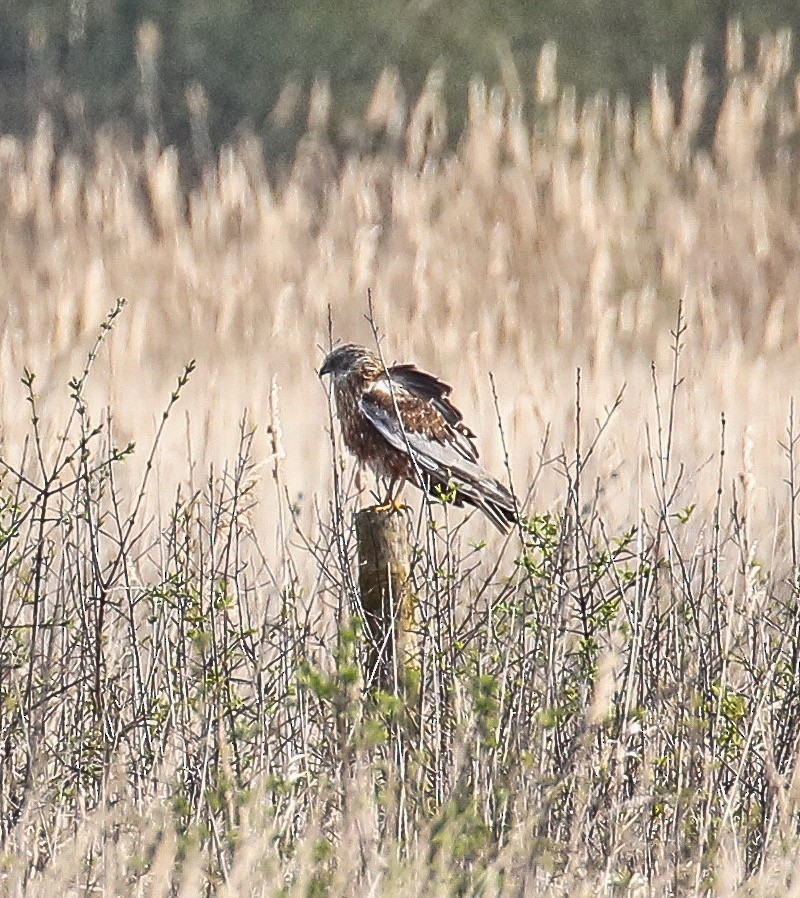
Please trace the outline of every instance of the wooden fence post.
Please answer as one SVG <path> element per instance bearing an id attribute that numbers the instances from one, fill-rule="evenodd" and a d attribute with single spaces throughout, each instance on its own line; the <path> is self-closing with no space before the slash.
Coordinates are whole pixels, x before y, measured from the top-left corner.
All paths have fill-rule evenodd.
<path id="1" fill-rule="evenodd" d="M 369 685 L 375 684 L 392 693 L 398 694 L 404 685 L 407 666 L 415 647 L 414 620 L 414 608 L 410 582 L 409 547 L 404 515 L 372 507 L 357 512 L 355 517 L 358 552 L 358 579 L 369 646 L 367 668 L 364 673 L 365 682 Z"/>

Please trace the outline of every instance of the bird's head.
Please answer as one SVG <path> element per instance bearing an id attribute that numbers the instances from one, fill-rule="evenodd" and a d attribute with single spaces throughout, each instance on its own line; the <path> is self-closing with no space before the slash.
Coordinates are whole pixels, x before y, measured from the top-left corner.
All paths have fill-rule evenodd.
<path id="1" fill-rule="evenodd" d="M 319 371 L 319 377 L 330 374 L 336 380 L 349 375 L 365 367 L 371 368 L 376 366 L 382 371 L 373 354 L 363 347 L 355 344 L 344 344 L 331 351 L 325 359 Z"/>

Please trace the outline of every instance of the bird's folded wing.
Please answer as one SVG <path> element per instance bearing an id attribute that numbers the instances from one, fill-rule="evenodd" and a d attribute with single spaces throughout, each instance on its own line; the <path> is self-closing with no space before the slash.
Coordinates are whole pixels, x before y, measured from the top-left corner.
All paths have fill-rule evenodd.
<path id="1" fill-rule="evenodd" d="M 389 379 L 384 378 L 373 386 L 373 391 L 383 399 L 384 393 L 393 399 L 392 406 L 396 403 L 402 406 L 415 404 L 415 400 L 420 400 L 413 411 L 415 415 L 434 415 L 437 432 L 442 430 L 445 437 L 457 444 L 458 450 L 467 458 L 477 462 L 478 451 L 474 441 L 474 434 L 463 422 L 463 414 L 446 398 L 452 390 L 447 384 L 411 365 L 397 365 L 388 370 Z"/>
<path id="2" fill-rule="evenodd" d="M 394 383 L 398 383 L 411 393 L 432 403 L 450 425 L 458 428 L 465 435 L 471 438 L 475 436 L 463 423 L 463 415 L 448 399 L 452 389 L 448 384 L 429 374 L 418 369 L 413 365 L 406 364 L 394 366 L 388 369 L 389 376 Z"/>
<path id="3" fill-rule="evenodd" d="M 406 426 L 401 426 L 392 397 L 381 393 L 364 393 L 359 401 L 360 410 L 386 441 L 395 449 L 410 455 L 423 471 L 433 475 L 445 482 L 454 480 L 457 486 L 471 484 L 479 487 L 483 496 L 505 505 L 512 498 L 503 486 L 492 478 L 474 459 L 465 455 L 460 441 L 439 439 L 446 422 L 433 418 L 427 423 L 425 417 L 437 414 L 430 407 L 418 409 L 419 419 L 407 414 L 406 403 L 399 403 Z"/>

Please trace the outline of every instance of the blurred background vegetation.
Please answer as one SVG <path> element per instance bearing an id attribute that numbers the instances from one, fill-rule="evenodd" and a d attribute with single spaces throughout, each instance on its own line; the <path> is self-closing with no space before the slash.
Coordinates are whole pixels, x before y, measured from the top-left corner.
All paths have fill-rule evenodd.
<path id="1" fill-rule="evenodd" d="M 724 85 L 724 46 L 727 21 L 739 16 L 746 38 L 780 26 L 800 29 L 800 4 L 793 0 L 495 0 L 183 0 L 0 0 L 0 128 L 5 132 L 29 132 L 43 107 L 51 112 L 59 135 L 75 144 L 104 122 L 122 123 L 135 134 L 154 127 L 161 138 L 184 149 L 192 147 L 192 124 L 200 120 L 212 147 L 229 139 L 244 126 L 261 136 L 271 157 L 290 153 L 306 124 L 307 87 L 320 76 L 331 79 L 331 138 L 340 146 L 357 143 L 353 122 L 361 120 L 378 77 L 387 66 L 395 67 L 407 97 L 415 97 L 433 68 L 442 70 L 450 139 L 458 135 L 465 111 L 468 81 L 473 75 L 527 89 L 532 83 L 541 46 L 550 39 L 558 45 L 558 79 L 575 84 L 580 96 L 600 90 L 626 93 L 636 102 L 648 94 L 653 69 L 663 68 L 677 94 L 690 46 L 702 42 L 712 86 L 707 112 L 711 127 Z M 282 116 L 273 111 L 283 95 Z"/>

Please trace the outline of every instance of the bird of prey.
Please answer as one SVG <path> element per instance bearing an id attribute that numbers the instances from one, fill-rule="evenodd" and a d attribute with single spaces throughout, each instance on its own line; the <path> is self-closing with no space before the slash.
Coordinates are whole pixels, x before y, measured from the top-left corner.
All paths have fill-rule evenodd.
<path id="1" fill-rule="evenodd" d="M 407 481 L 434 495 L 451 497 L 455 505 L 467 504 L 479 508 L 500 531 L 504 533 L 518 520 L 514 498 L 502 484 L 489 475 L 479 463 L 473 433 L 464 425 L 461 414 L 448 399 L 452 389 L 449 385 L 409 364 L 385 367 L 377 356 L 362 346 L 345 344 L 328 353 L 319 372 L 320 377 L 331 374 L 337 411 L 345 444 L 357 459 L 389 482 L 388 495 L 381 507 L 398 507 L 393 489 Z"/>

